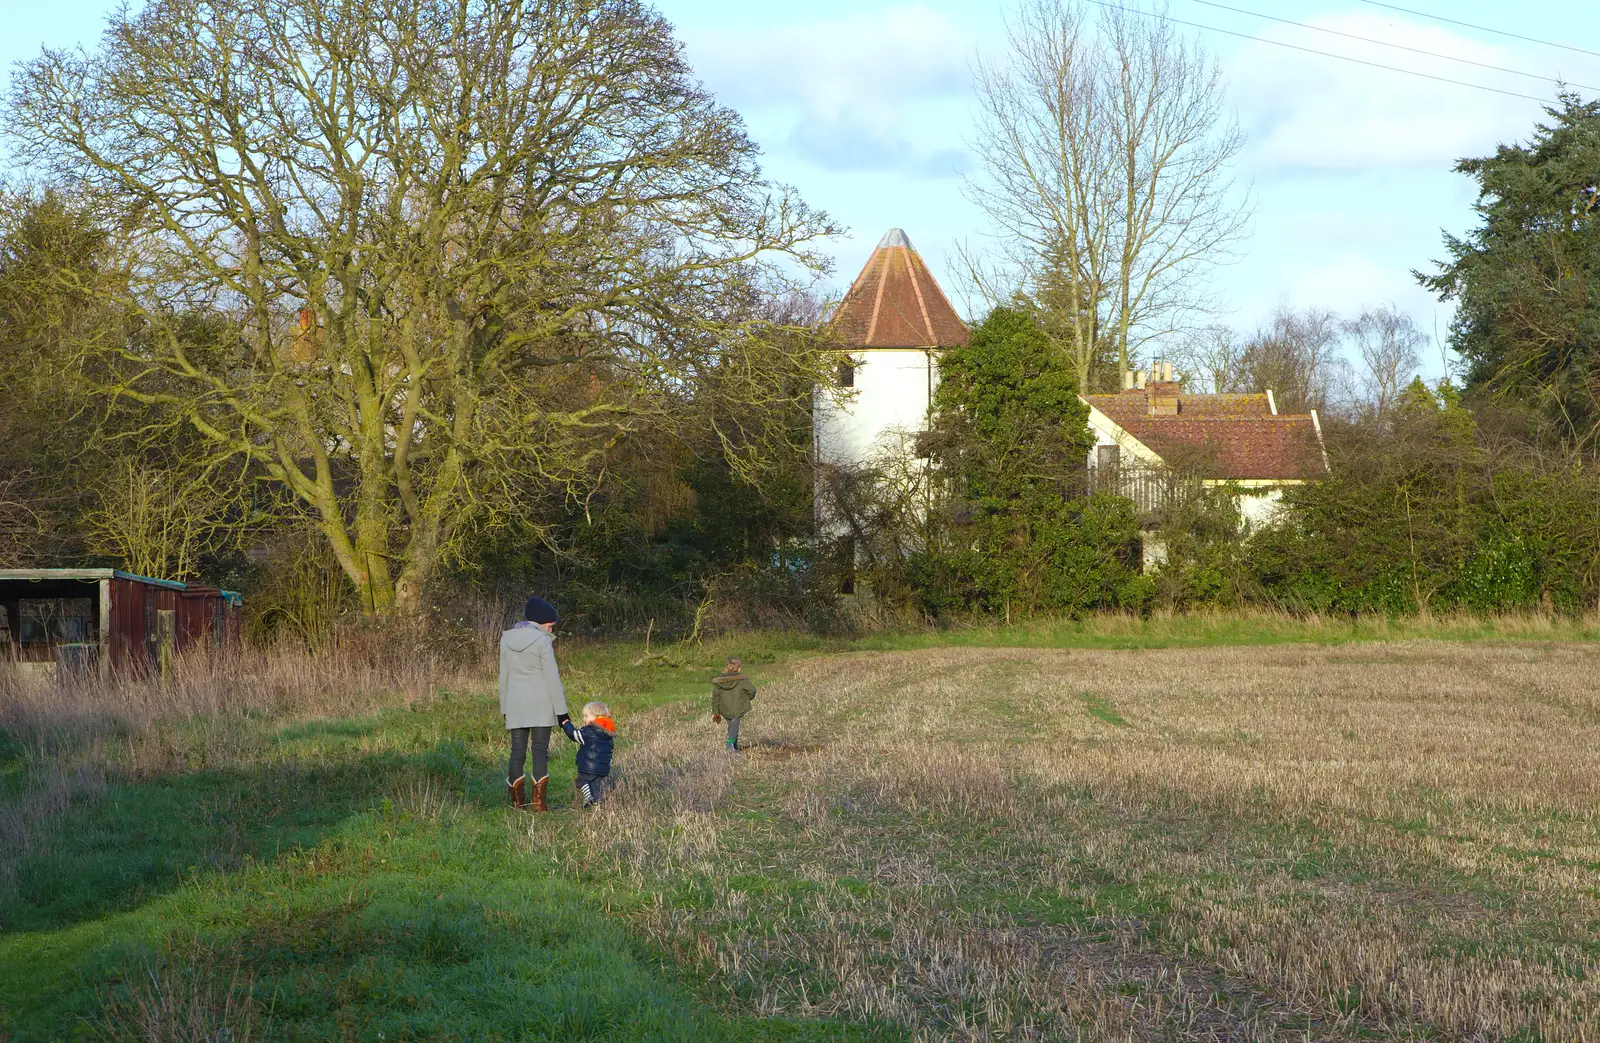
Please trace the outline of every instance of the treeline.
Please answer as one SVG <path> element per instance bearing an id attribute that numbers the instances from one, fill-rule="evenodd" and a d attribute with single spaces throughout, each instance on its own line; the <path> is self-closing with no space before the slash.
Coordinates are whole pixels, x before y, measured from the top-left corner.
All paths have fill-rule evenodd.
<path id="1" fill-rule="evenodd" d="M 235 0 L 204 4 L 173 0 L 114 14 L 92 53 L 49 52 L 15 69 L 2 117 L 10 155 L 33 179 L 0 204 L 0 340 L 4 345 L 0 458 L 0 555 L 10 564 L 113 562 L 141 572 L 248 588 L 259 619 L 310 629 L 340 610 L 376 617 L 424 613 L 456 591 L 556 586 L 595 615 L 635 623 L 618 591 L 687 589 L 768 552 L 797 531 L 789 482 L 810 446 L 808 410 L 825 361 L 815 347 L 816 306 L 805 290 L 827 266 L 816 245 L 837 231 L 829 218 L 765 175 L 739 118 L 702 89 L 661 16 L 635 0 L 494 0 L 485 4 Z"/>
<path id="2" fill-rule="evenodd" d="M 1232 488 L 1205 483 L 1205 461 L 1167 460 L 1158 507 L 1142 513 L 1122 497 L 1088 494 L 1082 468 L 1090 443 L 1077 387 L 1114 389 L 1117 345 L 1110 337 L 1088 359 L 1064 348 L 1046 289 L 1018 294 L 976 328 L 970 348 L 947 353 L 929 429 L 888 450 L 861 474 L 829 477 L 830 508 L 844 523 L 881 615 L 915 618 L 1266 605 L 1297 612 L 1398 614 L 1440 610 L 1584 612 L 1600 604 L 1600 294 L 1600 209 L 1591 173 L 1600 165 L 1600 105 L 1567 95 L 1525 145 L 1503 145 L 1493 157 L 1462 161 L 1458 169 L 1478 180 L 1480 225 L 1467 238 L 1446 238 L 1449 259 L 1418 279 L 1459 306 L 1448 344 L 1460 361 L 1448 378 L 1427 385 L 1416 375 L 1431 339 L 1392 307 L 1342 317 L 1324 310 L 1281 310 L 1253 332 L 1209 328 L 1170 346 L 1191 391 L 1275 391 L 1282 412 L 1319 411 L 1327 457 L 1327 478 L 1288 488 L 1274 522 L 1254 531 L 1244 523 Z M 1141 545 L 1160 548 L 1160 568 L 1140 569 Z"/>
<path id="3" fill-rule="evenodd" d="M 1172 461 L 1153 477 L 1164 487 L 1154 507 L 1142 513 L 1127 497 L 1092 493 L 1083 484 L 1087 410 L 1073 392 L 1075 376 L 1034 315 L 1022 309 L 997 309 L 975 330 L 970 347 L 945 354 L 933 423 L 907 447 L 892 447 L 861 472 L 825 484 L 857 550 L 862 582 L 881 599 L 873 611 L 889 620 L 1076 614 L 1105 609 L 1131 611 L 1268 606 L 1299 613 L 1403 614 L 1439 610 L 1584 612 L 1600 605 L 1600 466 L 1573 447 L 1527 440 L 1528 410 L 1472 391 L 1466 398 L 1448 380 L 1432 388 L 1415 377 L 1392 398 L 1362 397 L 1329 410 L 1323 425 L 1328 477 L 1288 488 L 1274 522 L 1252 530 L 1240 516 L 1235 488 L 1203 483 L 1205 461 Z M 1157 569 L 1141 569 L 1141 546 L 1159 545 L 1165 561 Z"/>
<path id="4" fill-rule="evenodd" d="M 1464 367 L 1432 388 L 1412 379 L 1427 338 L 1391 309 L 1350 317 L 1286 311 L 1247 335 L 1211 328 L 1178 344 L 1158 331 L 1191 325 L 1200 301 L 1170 257 L 1220 255 L 1243 226 L 1224 189 L 1238 141 L 1202 55 L 1168 32 L 1070 4 L 1040 10 L 1074 47 L 1030 51 L 1029 23 L 1018 23 L 1017 66 L 980 82 L 991 132 L 1033 128 L 985 160 L 995 190 L 979 199 L 1004 245 L 974 277 L 995 299 L 967 349 L 947 353 L 933 416 L 868 468 L 816 471 L 810 412 L 838 362 L 811 290 L 833 223 L 763 173 L 738 117 L 703 91 L 662 19 L 633 0 L 498 0 L 478 5 L 311 0 L 206 3 L 171 0 L 117 16 L 92 54 L 47 53 L 17 70 L 2 115 L 9 149 L 35 180 L 0 199 L 0 556 L 5 565 L 104 564 L 246 590 L 255 629 L 321 635 L 340 617 L 449 616 L 536 588 L 558 599 L 576 628 L 676 632 L 745 625 L 839 627 L 959 618 L 1264 603 L 1315 612 L 1594 608 L 1600 586 L 1599 396 L 1596 199 L 1600 109 L 1568 96 L 1529 140 L 1459 167 L 1480 184 L 1479 224 L 1423 282 L 1460 306 L 1449 341 Z M 1226 489 L 1207 489 L 1177 461 L 1159 513 L 1085 487 L 1085 390 L 1114 387 L 1122 360 L 1175 357 L 1195 390 L 1276 390 L 1282 407 L 1323 413 L 1330 477 L 1289 491 L 1278 524 L 1247 532 Z M 1137 93 L 1184 131 L 1176 146 L 1195 162 L 1157 164 L 1111 123 L 1130 106 L 1105 104 L 1071 128 L 1079 158 L 1040 184 L 1005 177 L 1055 136 L 1041 129 L 1056 110 L 1026 90 L 1045 81 Z M 1079 235 L 1115 236 L 1117 208 L 1168 196 L 1200 207 L 1183 222 L 1145 230 L 1088 266 Z M 1137 83 L 1105 78 L 1133 53 L 1193 75 Z M 1142 570 L 1140 544 L 1156 538 L 1167 554 L 1160 570 Z M 328 108 L 325 77 L 348 85 L 348 105 Z M 1061 222 L 1060 199 L 1087 200 L 1084 219 Z M 1060 63 L 1060 76 L 1030 79 L 1028 62 Z M 1095 171 L 1147 170 L 1122 183 Z"/>
<path id="5" fill-rule="evenodd" d="M 168 401 L 138 367 L 146 328 L 117 298 L 127 292 L 95 215 L 53 193 L 8 196 L 0 236 L 0 441 L 0 561 L 5 567 L 112 566 L 152 576 L 216 584 L 247 592 L 250 622 L 259 637 L 286 630 L 315 640 L 342 619 L 374 614 L 369 598 L 332 553 L 323 520 L 270 470 L 245 454 L 223 454 L 187 421 L 204 402 L 176 383 Z M 620 373 L 563 362 L 587 383 L 590 400 L 630 395 L 635 414 L 603 431 L 557 482 L 539 474 L 537 431 L 491 480 L 508 484 L 499 504 L 467 504 L 426 588 L 424 611 L 441 615 L 537 589 L 552 591 L 579 626 L 609 632 L 659 625 L 677 631 L 717 591 L 730 590 L 751 621 L 792 624 L 812 556 L 811 398 L 825 360 L 818 346 L 819 304 L 805 292 L 737 288 L 728 295 L 739 312 L 716 362 L 669 393 L 627 385 Z M 184 318 L 186 347 L 224 348 L 238 334 L 229 316 L 197 312 Z M 334 452 L 328 460 L 344 517 L 354 520 L 362 508 L 358 466 Z M 404 511 L 393 491 L 380 504 L 386 515 Z"/>

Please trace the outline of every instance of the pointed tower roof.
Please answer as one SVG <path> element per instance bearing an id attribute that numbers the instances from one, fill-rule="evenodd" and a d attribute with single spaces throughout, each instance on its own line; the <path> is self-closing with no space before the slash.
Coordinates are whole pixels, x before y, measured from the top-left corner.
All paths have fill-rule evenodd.
<path id="1" fill-rule="evenodd" d="M 852 347 L 955 347 L 967 344 L 969 332 L 901 228 L 891 228 L 879 243 L 832 318 L 831 327 L 841 342 Z"/>

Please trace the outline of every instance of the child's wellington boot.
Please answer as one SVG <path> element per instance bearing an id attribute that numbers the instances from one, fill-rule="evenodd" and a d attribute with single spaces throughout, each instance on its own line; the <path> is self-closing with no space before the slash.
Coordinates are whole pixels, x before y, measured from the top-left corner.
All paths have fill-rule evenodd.
<path id="1" fill-rule="evenodd" d="M 575 787 L 573 801 L 571 806 L 573 810 L 582 810 L 586 805 L 586 796 L 583 788 L 581 784 L 575 782 Z"/>

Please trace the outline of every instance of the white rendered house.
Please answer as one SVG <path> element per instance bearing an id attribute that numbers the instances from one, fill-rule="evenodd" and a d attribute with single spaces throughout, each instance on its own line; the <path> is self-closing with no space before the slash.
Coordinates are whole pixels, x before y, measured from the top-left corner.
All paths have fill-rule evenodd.
<path id="1" fill-rule="evenodd" d="M 1144 513 L 1157 509 L 1171 466 L 1193 471 L 1203 488 L 1226 488 L 1233 496 L 1247 531 L 1269 524 L 1277 514 L 1285 489 L 1326 476 L 1327 464 L 1317 412 L 1281 413 L 1272 390 L 1253 394 L 1203 394 L 1183 392 L 1169 364 L 1161 363 L 1156 371 L 1125 374 L 1122 393 L 1080 396 L 1090 409 L 1089 426 L 1097 441 L 1087 460 L 1088 488 L 1130 496 Z M 1146 536 L 1145 566 L 1160 565 L 1165 555 L 1154 537 Z"/>
<path id="2" fill-rule="evenodd" d="M 893 446 L 899 432 L 914 433 L 925 427 L 938 374 L 938 351 L 968 343 L 967 329 L 901 228 L 887 231 L 828 323 L 841 352 L 837 383 L 847 390 L 845 400 L 836 404 L 831 395 L 819 388 L 814 401 L 814 442 L 817 462 L 822 465 L 857 466 L 869 462 L 875 454 Z"/>

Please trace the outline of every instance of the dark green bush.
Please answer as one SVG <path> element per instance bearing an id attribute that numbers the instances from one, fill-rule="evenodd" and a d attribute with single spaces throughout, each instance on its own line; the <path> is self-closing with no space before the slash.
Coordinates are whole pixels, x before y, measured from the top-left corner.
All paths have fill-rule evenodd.
<path id="1" fill-rule="evenodd" d="M 944 491 L 945 502 L 935 509 L 942 523 L 907 563 L 911 586 L 925 611 L 935 615 L 975 611 L 1024 615 L 1036 612 L 1076 614 L 1098 608 L 1142 606 L 1148 588 L 1138 575 L 1138 525 L 1131 500 L 1111 495 L 1084 496 L 1084 469 L 1093 438 L 1087 427 L 1088 408 L 1078 397 L 1075 373 L 1061 351 L 1051 343 L 1030 313 L 1016 308 L 997 308 L 973 331 L 969 346 L 947 352 L 940 360 L 941 376 L 929 438 L 936 487 Z"/>
<path id="2" fill-rule="evenodd" d="M 1328 441 L 1333 473 L 1326 480 L 1289 490 L 1280 522 L 1252 537 L 1243 547 L 1251 595 L 1295 610 L 1403 614 L 1429 609 L 1457 607 L 1490 612 L 1542 606 L 1569 613 L 1595 606 L 1600 589 L 1600 475 L 1577 458 L 1545 459 L 1522 447 L 1490 446 L 1478 433 L 1473 415 L 1448 390 L 1433 392 L 1416 382 L 1392 418 L 1345 430 Z"/>

